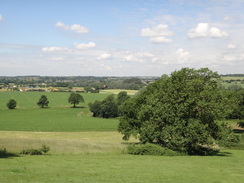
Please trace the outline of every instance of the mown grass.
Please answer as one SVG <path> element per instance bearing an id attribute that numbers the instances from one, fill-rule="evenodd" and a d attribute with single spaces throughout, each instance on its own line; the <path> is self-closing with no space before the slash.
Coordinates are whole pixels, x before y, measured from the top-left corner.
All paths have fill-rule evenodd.
<path id="1" fill-rule="evenodd" d="M 97 100 L 101 100 L 105 98 L 108 94 L 95 94 L 85 93 L 81 95 L 85 98 L 85 103 L 80 103 L 77 108 L 71 108 L 71 106 L 68 102 L 69 93 L 61 93 L 39 92 L 0 92 L 0 107 L 1 111 L 0 116 L 0 130 L 19 131 L 56 131 L 60 132 L 64 131 L 67 132 L 90 131 L 116 131 L 118 124 L 118 119 L 109 119 L 95 118 L 91 117 L 91 114 L 88 107 L 88 103 Z M 46 95 L 50 103 L 49 104 L 48 108 L 41 109 L 36 103 L 39 99 L 41 95 Z M 17 101 L 17 107 L 15 110 L 11 110 L 7 109 L 6 105 L 7 101 L 12 98 Z"/>
<path id="2" fill-rule="evenodd" d="M 54 108 L 67 108 L 72 106 L 72 105 L 68 103 L 68 98 L 70 94 L 71 93 L 61 92 L 0 92 L 0 108 L 1 110 L 5 110 L 7 109 L 6 105 L 10 98 L 11 99 L 15 99 L 17 102 L 17 109 L 37 109 L 40 107 L 36 104 L 41 96 L 42 95 L 46 95 L 49 101 L 49 107 Z M 88 102 L 93 102 L 96 100 L 102 100 L 109 94 L 105 94 L 87 93 L 81 93 L 85 100 L 85 103 L 81 103 L 77 106 L 87 106 Z"/>
<path id="3" fill-rule="evenodd" d="M 160 156 L 137 156 L 122 154 L 90 154 L 68 155 L 25 156 L 6 158 L 0 158 L 0 173 L 1 181 L 6 183 L 19 182 L 23 183 L 28 182 L 72 182 L 76 183 L 88 182 L 92 183 L 99 182 L 122 182 L 120 183 L 127 182 L 137 183 L 148 182 L 158 182 L 162 183 L 166 182 L 183 183 L 242 183 L 244 178 L 243 170 L 244 160 L 244 155 L 241 151 L 235 150 L 230 150 L 225 156 L 213 157 L 189 156 L 168 157 Z"/>
<path id="4" fill-rule="evenodd" d="M 49 108 L 47 109 L 27 109 L 7 110 L 1 113 L 0 126 L 0 130 L 17 131 L 36 131 L 63 132 L 61 131 L 67 132 L 90 131 L 116 131 L 118 124 L 118 119 L 112 119 L 94 118 L 89 115 L 86 111 L 88 109 L 80 108 Z"/>

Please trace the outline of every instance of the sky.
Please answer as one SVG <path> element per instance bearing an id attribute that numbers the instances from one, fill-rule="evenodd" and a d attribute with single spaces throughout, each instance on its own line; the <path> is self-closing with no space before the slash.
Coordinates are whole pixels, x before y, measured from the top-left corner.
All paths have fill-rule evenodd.
<path id="1" fill-rule="evenodd" d="M 20 76 L 29 75 L 52 76 L 159 76 L 170 73 L 185 67 L 194 68 L 208 68 L 221 74 L 244 74 L 244 0 L 114 0 L 42 0 L 38 1 L 30 0 L 0 0 L 0 76 Z"/>

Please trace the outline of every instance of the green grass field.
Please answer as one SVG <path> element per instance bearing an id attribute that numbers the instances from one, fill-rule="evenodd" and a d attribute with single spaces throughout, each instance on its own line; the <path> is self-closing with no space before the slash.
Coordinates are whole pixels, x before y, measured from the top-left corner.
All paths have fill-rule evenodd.
<path id="1" fill-rule="evenodd" d="M 122 154 L 91 154 L 67 155 L 26 156 L 6 158 L 0 159 L 0 172 L 1 182 L 8 183 L 12 183 L 19 182 L 23 183 L 32 182 L 38 183 L 43 182 L 47 183 L 52 182 L 64 183 L 68 182 L 79 183 L 96 183 L 101 182 L 122 183 L 126 182 L 133 183 L 189 183 L 242 183 L 244 178 L 243 172 L 244 158 L 243 152 L 235 150 L 230 150 L 226 156 L 211 157 L 191 156 L 168 157 L 158 156 L 137 156 Z"/>
<path id="2" fill-rule="evenodd" d="M 125 154 L 128 144 L 138 142 L 137 138 L 126 142 L 122 140 L 122 135 L 117 132 L 118 119 L 110 119 L 92 118 L 87 106 L 89 102 L 103 99 L 110 93 L 96 94 L 82 94 L 86 102 L 78 105 L 81 108 L 71 108 L 67 101 L 70 93 L 10 92 L 0 92 L 0 155 L 4 148 L 8 151 L 6 156 L 0 156 L 0 182 L 7 183 L 47 183 L 52 182 L 63 183 L 70 182 L 74 183 L 119 182 L 140 183 L 145 182 L 190 183 L 242 183 L 244 179 L 243 169 L 244 163 L 244 150 L 239 150 L 223 149 L 219 156 L 176 156 L 172 157 L 162 156 L 138 156 Z M 39 148 L 44 144 L 51 148 L 48 155 L 38 156 L 20 155 L 19 151 L 30 148 Z M 43 94 L 47 96 L 50 102 L 49 108 L 41 109 L 35 104 Z M 17 109 L 11 110 L 7 109 L 6 104 L 10 98 L 14 98 L 17 102 Z M 233 126 L 235 121 L 230 121 Z M 115 93 L 119 91 L 111 91 L 111 93 Z"/>
<path id="3" fill-rule="evenodd" d="M 25 131 L 55 131 L 59 132 L 66 131 L 64 132 L 93 131 L 116 131 L 118 123 L 118 119 L 109 119 L 95 118 L 91 117 L 91 113 L 89 112 L 88 103 L 97 100 L 101 100 L 105 98 L 108 94 L 97 94 L 85 93 L 81 95 L 85 98 L 85 103 L 81 103 L 77 106 L 81 108 L 71 108 L 71 106 L 68 102 L 69 93 L 33 92 L 0 92 L 0 99 L 1 103 L 0 108 L 0 130 Z M 48 108 L 41 109 L 36 103 L 39 99 L 41 95 L 46 95 L 49 100 L 49 104 Z M 7 109 L 6 104 L 11 97 L 17 101 L 17 107 L 15 110 L 11 110 Z"/>

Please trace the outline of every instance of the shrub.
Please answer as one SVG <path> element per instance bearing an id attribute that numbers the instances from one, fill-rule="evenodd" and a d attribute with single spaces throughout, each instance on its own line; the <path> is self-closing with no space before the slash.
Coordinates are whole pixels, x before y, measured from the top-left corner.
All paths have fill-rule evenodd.
<path id="1" fill-rule="evenodd" d="M 35 149 L 31 148 L 31 149 L 22 150 L 20 154 L 31 155 L 42 155 L 43 154 L 41 149 Z"/>
<path id="2" fill-rule="evenodd" d="M 46 144 L 43 144 L 41 150 L 44 154 L 48 154 L 47 153 L 50 149 L 50 147 L 45 145 Z"/>
<path id="3" fill-rule="evenodd" d="M 17 104 L 17 103 L 14 99 L 10 99 L 8 103 L 7 102 L 7 107 L 10 109 L 15 109 L 15 108 Z"/>
<path id="4" fill-rule="evenodd" d="M 127 151 L 128 154 L 139 155 L 147 155 L 164 156 L 177 156 L 182 155 L 182 153 L 176 152 L 169 149 L 163 147 L 159 145 L 148 143 L 145 144 L 133 145 L 128 146 Z"/>
<path id="5" fill-rule="evenodd" d="M 44 144 L 43 146 L 42 144 L 42 148 L 38 149 L 32 149 L 34 148 L 22 150 L 20 153 L 20 154 L 31 155 L 40 155 L 47 154 L 47 153 L 50 149 L 50 147 L 49 147 Z"/>

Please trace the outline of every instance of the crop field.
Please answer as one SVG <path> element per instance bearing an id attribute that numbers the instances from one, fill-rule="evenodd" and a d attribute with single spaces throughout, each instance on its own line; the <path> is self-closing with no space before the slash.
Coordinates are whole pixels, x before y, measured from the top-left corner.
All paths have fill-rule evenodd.
<path id="1" fill-rule="evenodd" d="M 121 92 L 121 90 L 115 89 L 110 89 L 108 90 L 101 90 L 100 93 L 105 94 L 119 94 L 117 93 Z M 124 90 L 122 91 L 126 91 L 128 95 L 133 95 L 139 91 L 137 90 Z"/>
<path id="2" fill-rule="evenodd" d="M 172 157 L 164 156 L 138 156 L 126 154 L 126 148 L 129 144 L 138 142 L 138 139 L 133 138 L 128 141 L 122 141 L 122 135 L 116 131 L 120 119 L 112 119 L 92 118 L 88 108 L 88 103 L 97 100 L 102 100 L 111 93 L 115 94 L 119 91 L 108 91 L 101 94 L 82 93 L 86 103 L 80 103 L 77 108 L 72 108 L 68 101 L 69 93 L 33 92 L 0 92 L 0 183 L 23 183 L 32 182 L 36 183 L 63 182 L 83 183 L 90 182 L 129 182 L 133 183 L 150 182 L 203 183 L 242 183 L 244 179 L 243 169 L 244 163 L 244 150 L 223 149 L 219 156 L 176 156 Z M 20 155 L 20 151 L 29 148 L 39 148 L 44 144 L 49 146 L 50 150 L 47 155 L 38 156 Z M 50 102 L 49 107 L 44 109 L 39 108 L 36 104 L 41 95 L 46 95 Z M 17 101 L 17 108 L 14 110 L 7 109 L 6 104 L 11 97 Z M 4 149 L 8 152 L 6 156 L 1 156 Z M 235 125 L 235 120 L 230 123 Z"/>
<path id="3" fill-rule="evenodd" d="M 244 83 L 242 82 L 244 79 L 244 77 L 238 76 L 240 77 L 229 76 L 227 77 L 221 77 L 221 78 L 223 82 L 222 83 L 222 87 L 223 85 L 226 89 L 227 88 L 233 85 L 236 85 L 241 87 L 244 88 Z M 231 81 L 229 80 L 233 80 L 233 81 L 229 83 L 223 81 Z"/>

